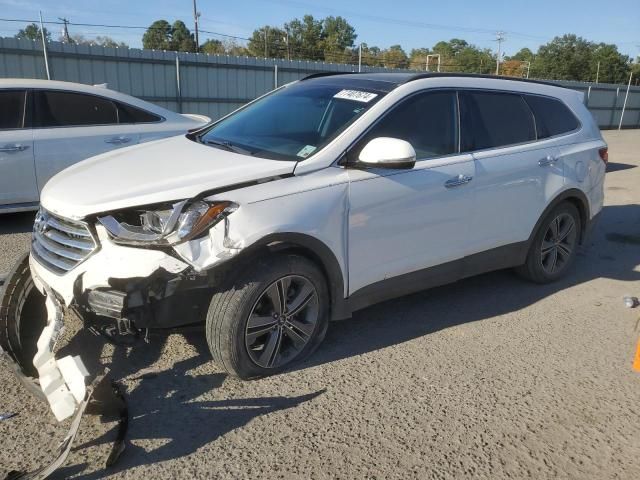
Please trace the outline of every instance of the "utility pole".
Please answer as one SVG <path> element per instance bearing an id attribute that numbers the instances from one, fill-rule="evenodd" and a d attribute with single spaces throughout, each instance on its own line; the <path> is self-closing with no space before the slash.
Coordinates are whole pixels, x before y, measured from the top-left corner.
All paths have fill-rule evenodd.
<path id="1" fill-rule="evenodd" d="M 497 31 L 499 32 L 496 32 L 496 37 L 495 41 L 499 42 L 498 43 L 497 53 L 496 66 L 496 75 L 499 75 L 499 71 L 501 58 L 502 51 L 501 53 L 501 43 L 506 40 L 505 39 L 504 34 L 505 36 L 505 32 L 501 31 Z"/>
<path id="2" fill-rule="evenodd" d="M 286 35 L 284 38 L 286 44 L 287 52 L 287 60 L 290 61 L 291 59 L 290 55 L 289 40 L 289 30 L 288 26 L 285 26 L 286 34 Z"/>
<path id="3" fill-rule="evenodd" d="M 71 39 L 68 30 L 68 26 L 69 20 L 65 18 L 62 18 L 58 17 L 59 20 L 63 22 L 63 26 L 62 41 L 65 43 L 69 44 L 71 43 Z"/>
<path id="4" fill-rule="evenodd" d="M 199 27 L 198 22 L 199 24 L 199 18 L 200 14 L 197 10 L 196 0 L 193 0 L 193 11 L 195 27 L 195 34 L 196 52 L 198 52 L 200 47 L 199 40 Z"/>
<path id="5" fill-rule="evenodd" d="M 266 59 L 268 56 L 268 28 L 269 27 L 265 26 L 265 50 L 264 55 Z"/>
<path id="6" fill-rule="evenodd" d="M 598 84 L 599 80 L 599 73 L 600 67 L 600 63 L 598 60 L 597 64 L 597 68 L 596 77 L 595 83 Z"/>
<path id="7" fill-rule="evenodd" d="M 358 66 L 358 70 L 359 74 L 361 72 L 362 58 L 362 43 L 360 43 L 359 46 L 359 53 Z"/>

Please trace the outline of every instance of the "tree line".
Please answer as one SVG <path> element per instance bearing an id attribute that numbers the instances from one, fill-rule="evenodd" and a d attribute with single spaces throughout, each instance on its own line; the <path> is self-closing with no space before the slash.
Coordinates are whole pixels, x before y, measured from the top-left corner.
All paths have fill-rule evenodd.
<path id="1" fill-rule="evenodd" d="M 439 59 L 441 71 L 489 74 L 496 71 L 496 55 L 491 49 L 479 47 L 459 38 L 438 42 L 431 47 L 415 48 L 408 52 L 399 44 L 384 48 L 357 42 L 356 29 L 342 16 L 330 16 L 320 19 L 305 14 L 301 19 L 295 18 L 279 26 L 265 25 L 255 30 L 242 45 L 235 36 L 222 40 L 208 38 L 204 43 L 197 45 L 193 34 L 183 21 L 177 20 L 172 23 L 163 19 L 154 21 L 146 30 L 142 39 L 143 48 L 149 49 L 299 60 L 310 60 L 357 65 L 359 59 L 364 66 L 426 70 L 429 61 L 429 70 L 435 70 Z M 640 59 L 633 60 L 620 52 L 615 44 L 593 42 L 573 34 L 566 34 L 555 38 L 533 51 L 525 47 L 513 55 L 501 58 L 500 75 L 564 80 L 595 81 L 606 83 L 626 83 L 632 70 L 636 79 L 640 76 Z M 125 43 L 117 42 L 109 37 L 90 39 L 77 35 L 63 39 L 78 44 L 94 44 L 109 47 L 126 47 Z M 40 34 L 39 26 L 32 24 L 19 31 L 15 37 L 37 39 Z M 51 34 L 44 28 L 45 38 L 51 40 Z"/>

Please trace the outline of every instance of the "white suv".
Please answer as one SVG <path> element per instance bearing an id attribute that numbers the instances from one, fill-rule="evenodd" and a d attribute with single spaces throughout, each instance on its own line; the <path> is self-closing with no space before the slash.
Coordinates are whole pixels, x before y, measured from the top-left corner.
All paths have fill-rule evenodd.
<path id="1" fill-rule="evenodd" d="M 29 267 L 36 288 L 46 297 L 50 323 L 42 337 L 53 337 L 63 309 L 72 306 L 98 316 L 98 322 L 115 324 L 120 334 L 137 334 L 151 328 L 175 327 L 204 320 L 209 348 L 220 367 L 244 379 L 282 371 L 311 353 L 324 338 L 329 320 L 348 318 L 354 311 L 374 303 L 491 270 L 513 267 L 535 282 L 551 282 L 566 273 L 586 232 L 602 206 L 607 146 L 578 92 L 542 83 L 460 74 L 319 74 L 282 87 L 198 132 L 98 156 L 69 168 L 49 181 L 42 194 L 42 208 L 36 219 Z M 27 264 L 9 283 L 29 283 Z M 13 305 L 8 292 L 4 304 Z M 34 362 L 42 380 L 40 362 Z"/>

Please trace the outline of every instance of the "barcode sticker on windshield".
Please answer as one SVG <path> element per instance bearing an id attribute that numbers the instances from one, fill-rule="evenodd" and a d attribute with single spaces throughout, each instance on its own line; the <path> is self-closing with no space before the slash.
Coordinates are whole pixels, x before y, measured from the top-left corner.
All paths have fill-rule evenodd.
<path id="1" fill-rule="evenodd" d="M 377 94 L 363 91 L 351 90 L 346 89 L 341 91 L 334 95 L 334 98 L 356 101 L 365 103 L 369 102 L 378 96 Z"/>
<path id="2" fill-rule="evenodd" d="M 297 154 L 298 157 L 306 158 L 307 157 L 316 150 L 316 147 L 312 145 L 307 145 L 301 149 Z"/>

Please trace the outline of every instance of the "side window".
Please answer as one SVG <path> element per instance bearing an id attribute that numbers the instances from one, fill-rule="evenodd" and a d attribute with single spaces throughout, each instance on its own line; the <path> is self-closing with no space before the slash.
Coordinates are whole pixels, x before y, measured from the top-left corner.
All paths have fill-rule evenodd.
<path id="1" fill-rule="evenodd" d="M 162 118 L 156 115 L 141 109 L 125 104 L 119 102 L 115 102 L 117 106 L 118 120 L 119 124 L 145 123 L 149 123 L 161 121 Z"/>
<path id="2" fill-rule="evenodd" d="M 534 114 L 536 123 L 538 138 L 542 139 L 572 131 L 578 128 L 579 124 L 578 121 L 569 108 L 560 101 L 552 98 L 530 95 L 525 95 L 525 99 L 532 110 Z"/>
<path id="3" fill-rule="evenodd" d="M 0 129 L 10 129 L 23 128 L 25 108 L 25 100 L 26 92 L 17 90 L 4 90 L 0 92 Z"/>
<path id="4" fill-rule="evenodd" d="M 457 153 L 457 101 L 455 92 L 427 92 L 416 95 L 404 100 L 381 119 L 366 135 L 359 143 L 354 153 L 359 151 L 371 140 L 378 137 L 390 137 L 402 139 L 410 143 L 415 150 L 418 160 L 423 159 Z"/>
<path id="5" fill-rule="evenodd" d="M 63 91 L 35 91 L 34 96 L 34 126 L 41 127 L 80 126 L 114 124 L 118 123 L 116 107 L 109 99 L 102 98 L 97 96 Z"/>
<path id="6" fill-rule="evenodd" d="M 533 114 L 521 95 L 508 93 L 464 91 L 460 93 L 461 141 L 462 151 L 470 151 L 493 148 L 536 140 Z"/>

